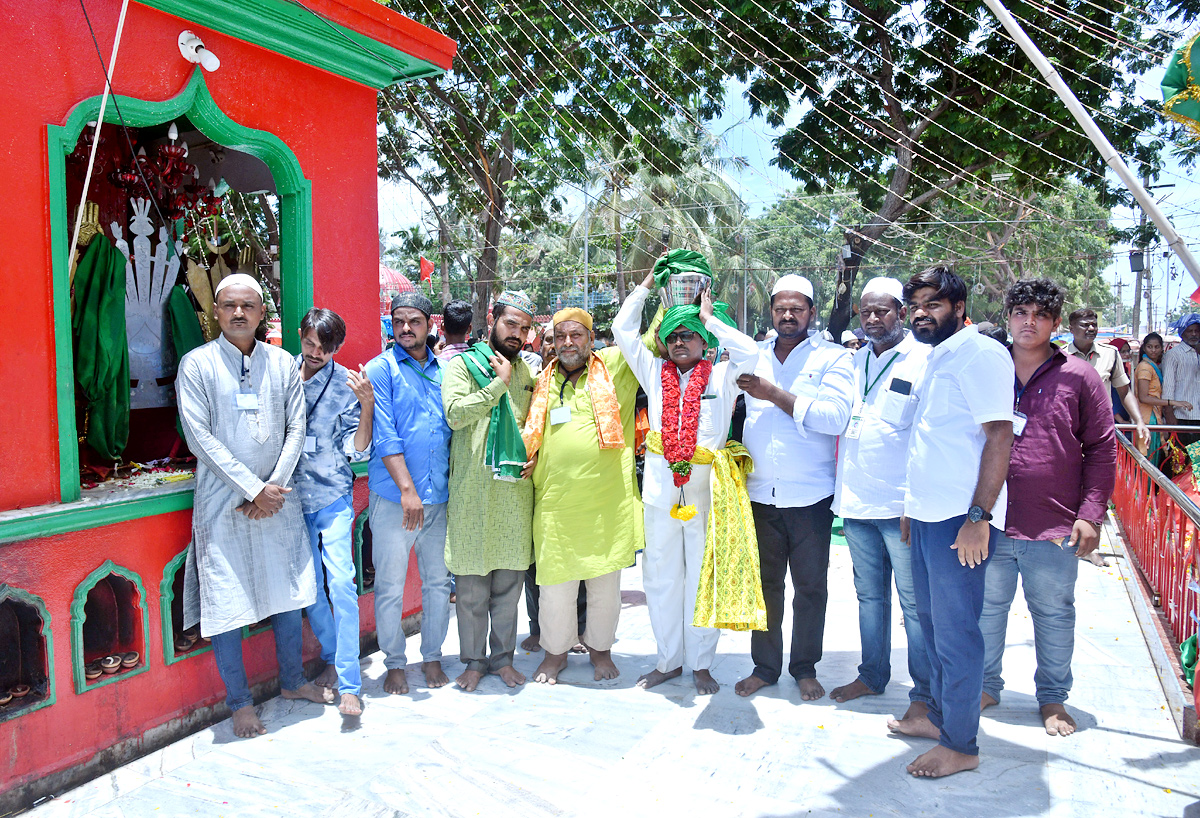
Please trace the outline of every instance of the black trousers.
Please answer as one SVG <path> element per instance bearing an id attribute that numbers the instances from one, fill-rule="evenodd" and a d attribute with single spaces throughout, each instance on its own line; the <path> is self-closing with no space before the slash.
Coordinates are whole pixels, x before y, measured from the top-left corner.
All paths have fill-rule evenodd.
<path id="1" fill-rule="evenodd" d="M 534 636 L 540 635 L 539 611 L 540 611 L 538 586 L 536 579 L 536 565 L 532 563 L 525 573 L 524 586 L 527 612 L 530 622 L 530 634 Z M 585 632 L 586 620 L 586 586 L 581 581 L 577 600 L 578 620 L 578 632 L 581 636 Z"/>
<path id="2" fill-rule="evenodd" d="M 786 575 L 790 572 L 794 591 L 793 608 L 793 624 L 788 672 L 798 680 L 816 677 L 815 667 L 821 658 L 827 599 L 827 579 L 830 544 L 834 515 L 831 510 L 832 495 L 808 507 L 782 508 L 752 502 L 752 508 L 758 541 L 762 587 L 767 613 L 767 631 L 753 631 L 751 638 L 751 657 L 755 665 L 753 675 L 771 684 L 778 682 L 783 666 L 783 643 L 782 626 L 785 596 Z"/>

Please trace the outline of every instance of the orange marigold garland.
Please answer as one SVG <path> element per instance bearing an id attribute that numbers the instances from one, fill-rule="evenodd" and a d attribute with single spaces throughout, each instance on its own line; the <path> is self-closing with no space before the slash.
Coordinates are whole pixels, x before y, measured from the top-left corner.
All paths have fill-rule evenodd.
<path id="1" fill-rule="evenodd" d="M 663 398 L 662 417 L 663 454 L 673 474 L 674 486 L 681 487 L 689 481 L 692 467 L 690 461 L 694 455 L 697 441 L 701 396 L 708 383 L 712 369 L 712 363 L 703 358 L 693 369 L 683 396 L 682 412 L 680 408 L 680 374 L 675 364 L 669 361 L 663 364 L 661 380 Z M 694 506 L 681 506 L 677 503 L 670 514 L 678 519 L 689 520 L 696 512 Z"/>

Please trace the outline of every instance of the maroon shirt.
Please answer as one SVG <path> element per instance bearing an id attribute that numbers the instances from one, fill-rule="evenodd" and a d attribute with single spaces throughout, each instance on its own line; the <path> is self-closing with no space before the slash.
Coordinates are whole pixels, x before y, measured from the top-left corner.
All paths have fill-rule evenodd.
<path id="1" fill-rule="evenodd" d="M 1023 392 L 1018 381 L 1014 387 L 1015 409 L 1028 417 L 1023 433 L 1014 438 L 1007 481 L 1008 501 L 1005 533 L 1011 538 L 1023 540 L 1049 540 L 1070 535 L 1075 520 L 1103 520 L 1116 478 L 1117 443 L 1110 396 L 1092 365 L 1055 348 L 1049 361 L 1031 377 Z"/>

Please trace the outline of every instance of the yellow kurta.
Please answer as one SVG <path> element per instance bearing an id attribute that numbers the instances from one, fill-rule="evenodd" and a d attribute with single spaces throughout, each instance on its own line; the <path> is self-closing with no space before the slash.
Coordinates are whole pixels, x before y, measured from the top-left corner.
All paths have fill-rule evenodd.
<path id="1" fill-rule="evenodd" d="M 625 448 L 601 450 L 585 372 L 573 388 L 557 367 L 550 383 L 550 411 L 562 404 L 571 407 L 571 420 L 552 426 L 547 418 L 543 441 L 533 476 L 535 494 L 534 511 L 534 554 L 539 584 L 546 585 L 594 578 L 632 565 L 635 551 L 644 544 L 643 511 L 636 480 L 633 445 L 635 404 L 638 382 L 616 346 L 598 350 L 613 380 L 626 444 Z"/>

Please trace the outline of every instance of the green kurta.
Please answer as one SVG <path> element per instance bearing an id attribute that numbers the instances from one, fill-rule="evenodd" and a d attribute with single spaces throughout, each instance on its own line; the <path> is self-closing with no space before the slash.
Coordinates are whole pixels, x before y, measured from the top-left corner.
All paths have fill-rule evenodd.
<path id="1" fill-rule="evenodd" d="M 457 355 L 444 369 L 441 393 L 448 423 L 453 431 L 450 448 L 449 493 L 445 555 L 447 568 L 455 575 L 485 575 L 496 569 L 525 571 L 532 561 L 532 519 L 534 490 L 530 479 L 513 482 L 494 479 L 492 469 L 484 462 L 491 411 L 505 392 L 505 383 L 495 377 L 487 387 L 480 388 L 469 371 L 462 355 Z M 523 425 L 531 402 L 534 379 L 528 365 L 519 356 L 512 364 L 512 373 L 507 390 L 517 425 Z"/>
<path id="2" fill-rule="evenodd" d="M 537 464 L 532 475 L 535 494 L 533 525 L 534 549 L 538 583 L 544 585 L 594 578 L 632 565 L 636 550 L 644 545 L 643 510 L 636 482 L 634 449 L 637 379 L 616 346 L 597 351 L 606 364 L 614 383 L 626 444 L 625 448 L 601 450 L 585 372 L 573 388 L 557 367 L 550 384 L 549 409 L 558 408 L 560 393 L 564 404 L 571 408 L 571 420 L 558 426 L 549 424 L 549 412 Z"/>

